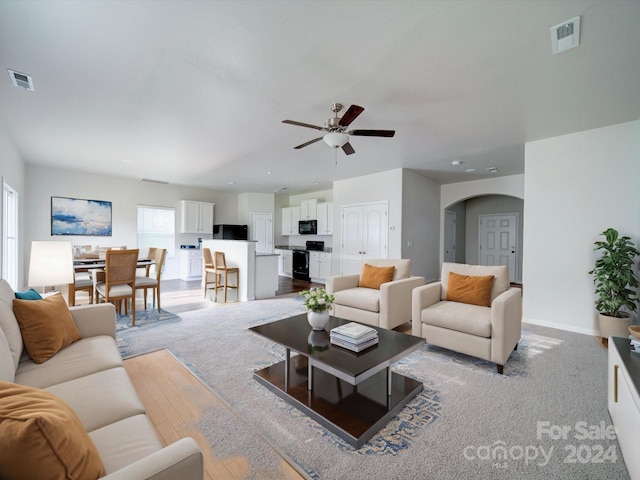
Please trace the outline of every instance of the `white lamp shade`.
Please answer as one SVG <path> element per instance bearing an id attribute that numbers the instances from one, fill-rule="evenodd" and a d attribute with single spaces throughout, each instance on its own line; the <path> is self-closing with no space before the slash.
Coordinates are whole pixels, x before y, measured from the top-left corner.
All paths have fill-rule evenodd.
<path id="1" fill-rule="evenodd" d="M 332 132 L 327 134 L 322 138 L 327 144 L 333 148 L 339 148 L 345 145 L 349 140 L 349 136 L 342 133 Z"/>
<path id="2" fill-rule="evenodd" d="M 56 286 L 74 283 L 73 254 L 73 247 L 71 242 L 61 241 L 32 241 L 31 250 L 28 285 L 31 287 L 37 287 Z"/>

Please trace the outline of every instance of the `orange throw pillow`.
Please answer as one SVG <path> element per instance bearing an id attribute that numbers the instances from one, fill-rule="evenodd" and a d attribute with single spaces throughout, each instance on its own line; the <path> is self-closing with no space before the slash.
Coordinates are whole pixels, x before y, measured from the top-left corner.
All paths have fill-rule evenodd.
<path id="1" fill-rule="evenodd" d="M 19 325 L 26 350 L 36 363 L 43 363 L 65 347 L 81 339 L 80 333 L 72 317 L 68 307 L 62 295 L 57 294 L 42 300 L 13 300 L 13 310 Z"/>
<path id="2" fill-rule="evenodd" d="M 447 286 L 446 300 L 482 306 L 490 306 L 491 302 L 491 292 L 493 285 L 494 275 L 484 276 L 479 276 L 461 275 L 453 272 L 449 272 Z"/>
<path id="3" fill-rule="evenodd" d="M 368 264 L 364 264 L 363 270 L 360 278 L 359 287 L 375 289 L 380 289 L 381 284 L 392 281 L 395 269 L 395 266 L 382 267 L 378 267 Z"/>
<path id="4" fill-rule="evenodd" d="M 101 459 L 95 446 L 75 412 L 63 401 L 54 395 L 46 391 L 13 383 L 0 381 L 0 478 L 9 480 L 36 479 L 45 480 L 52 479 L 96 479 L 105 475 L 105 470 Z"/>

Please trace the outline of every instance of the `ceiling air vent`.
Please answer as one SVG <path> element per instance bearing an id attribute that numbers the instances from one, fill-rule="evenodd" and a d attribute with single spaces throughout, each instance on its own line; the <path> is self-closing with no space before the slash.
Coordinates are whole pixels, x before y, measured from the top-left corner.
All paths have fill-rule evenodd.
<path id="1" fill-rule="evenodd" d="M 161 184 L 166 185 L 170 183 L 166 181 L 152 179 L 146 178 L 142 178 L 141 181 L 151 183 Z"/>
<path id="2" fill-rule="evenodd" d="M 580 26 L 580 17 L 578 16 L 561 24 L 551 28 L 551 33 L 552 49 L 553 55 L 575 47 L 579 46 Z"/>
<path id="3" fill-rule="evenodd" d="M 20 87 L 30 91 L 34 91 L 33 81 L 30 75 L 25 74 L 8 69 L 9 74 L 13 85 L 17 87 Z"/>

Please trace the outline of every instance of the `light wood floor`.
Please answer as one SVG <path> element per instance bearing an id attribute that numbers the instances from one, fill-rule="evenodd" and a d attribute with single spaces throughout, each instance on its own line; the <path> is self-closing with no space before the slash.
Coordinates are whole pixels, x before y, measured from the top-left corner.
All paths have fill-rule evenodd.
<path id="1" fill-rule="evenodd" d="M 124 363 L 131 379 L 162 441 L 167 444 L 187 436 L 194 438 L 200 446 L 205 456 L 205 479 L 239 480 L 245 478 L 249 472 L 249 463 L 247 457 L 217 458 L 210 451 L 208 442 L 200 432 L 189 427 L 209 408 L 223 408 L 234 414 L 219 397 L 198 379 L 166 350 L 162 350 L 128 359 Z M 180 280 L 167 280 L 162 282 L 161 303 L 162 308 L 177 314 L 209 307 L 211 302 L 204 299 L 203 291 L 199 281 L 187 282 Z M 276 471 L 264 472 L 264 478 L 298 480 L 304 478 L 283 458 L 274 450 L 274 455 L 280 457 L 280 462 Z M 299 291 L 311 287 L 309 283 L 280 277 L 278 295 Z M 80 294 L 78 303 L 88 303 L 88 296 L 85 300 Z M 137 308 L 144 308 L 142 300 L 138 299 Z"/>
<path id="2" fill-rule="evenodd" d="M 205 471 L 205 479 L 230 480 L 245 479 L 249 471 L 249 463 L 246 457 L 218 458 L 211 452 L 207 441 L 201 432 L 190 426 L 203 415 L 205 410 L 212 408 L 223 408 L 234 414 L 210 389 L 201 382 L 166 350 L 151 353 L 124 360 L 125 367 L 162 441 L 167 444 L 188 436 L 196 440 L 204 453 Z M 260 472 L 263 478 L 298 480 L 304 478 L 281 456 L 280 464 L 272 471 Z M 274 451 L 275 456 L 280 456 Z"/>

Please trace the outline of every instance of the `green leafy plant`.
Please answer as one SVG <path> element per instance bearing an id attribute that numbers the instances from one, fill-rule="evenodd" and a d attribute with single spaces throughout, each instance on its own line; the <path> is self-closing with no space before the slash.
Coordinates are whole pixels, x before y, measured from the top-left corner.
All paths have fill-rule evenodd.
<path id="1" fill-rule="evenodd" d="M 313 288 L 299 293 L 305 299 L 304 304 L 307 309 L 314 312 L 323 312 L 331 308 L 334 301 L 334 297 L 332 294 L 328 294 L 324 288 Z"/>
<path id="2" fill-rule="evenodd" d="M 595 291 L 598 297 L 595 303 L 598 312 L 604 315 L 619 318 L 628 317 L 630 312 L 636 311 L 638 299 L 636 290 L 640 284 L 632 269 L 636 258 L 640 253 L 631 241 L 630 237 L 624 236 L 620 237 L 615 229 L 609 228 L 600 234 L 605 237 L 605 241 L 596 241 L 594 251 L 601 251 L 601 256 L 596 260 L 594 269 L 589 272 L 594 277 Z"/>

